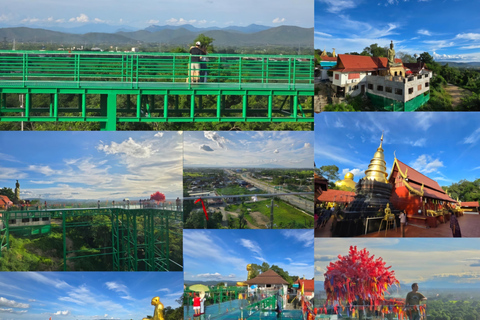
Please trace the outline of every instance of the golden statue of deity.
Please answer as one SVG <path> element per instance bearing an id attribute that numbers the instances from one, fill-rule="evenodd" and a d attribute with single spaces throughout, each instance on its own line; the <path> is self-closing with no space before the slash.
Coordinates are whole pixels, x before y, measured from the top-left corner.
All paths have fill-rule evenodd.
<path id="1" fill-rule="evenodd" d="M 158 297 L 154 297 L 151 301 L 151 305 L 155 306 L 153 318 L 144 318 L 141 320 L 165 320 L 164 315 L 164 305 L 160 302 L 160 298 Z"/>

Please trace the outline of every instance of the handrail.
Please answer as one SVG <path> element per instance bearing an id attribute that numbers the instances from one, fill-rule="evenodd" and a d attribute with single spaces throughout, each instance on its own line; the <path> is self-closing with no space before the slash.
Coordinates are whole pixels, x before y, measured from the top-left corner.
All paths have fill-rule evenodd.
<path id="1" fill-rule="evenodd" d="M 31 51 L 0 51 L 0 88 L 4 84 L 15 83 L 27 88 L 29 83 L 48 82 L 66 82 L 79 88 L 82 83 L 101 82 L 105 88 L 120 83 L 136 89 L 139 83 L 153 82 L 172 83 L 183 82 L 196 83 L 197 75 L 192 74 L 192 55 L 185 53 L 166 53 L 98 52 Z M 312 56 L 307 55 L 297 56 L 291 55 L 221 54 L 207 54 L 208 61 L 200 61 L 200 80 L 205 76 L 207 85 L 211 83 L 236 83 L 240 85 L 246 83 L 272 83 L 285 84 L 290 88 L 296 84 L 313 84 L 314 80 L 312 70 L 314 61 Z"/>

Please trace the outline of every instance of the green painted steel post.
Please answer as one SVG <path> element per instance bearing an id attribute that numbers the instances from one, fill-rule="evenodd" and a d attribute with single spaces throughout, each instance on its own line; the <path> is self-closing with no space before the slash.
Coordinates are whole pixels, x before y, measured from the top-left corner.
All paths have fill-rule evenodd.
<path id="1" fill-rule="evenodd" d="M 217 107 L 216 114 L 218 121 L 220 121 L 221 115 L 221 110 L 222 102 L 221 95 L 218 95 L 217 98 Z"/>
<path id="2" fill-rule="evenodd" d="M 291 97 L 294 99 L 293 104 L 293 113 L 294 119 L 297 119 L 298 115 L 298 96 L 296 95 Z"/>
<path id="3" fill-rule="evenodd" d="M 292 58 L 293 60 L 293 78 L 291 82 L 291 83 L 289 83 L 289 89 L 291 89 L 290 84 L 291 84 L 292 84 L 294 88 L 295 87 L 296 79 L 296 61 L 298 61 L 294 58 Z"/>
<path id="4" fill-rule="evenodd" d="M 87 116 L 86 111 L 86 93 L 81 93 L 79 99 L 79 103 L 81 106 L 81 110 L 83 119 L 86 120 Z"/>
<path id="5" fill-rule="evenodd" d="M 273 97 L 273 93 L 272 91 L 268 97 L 268 117 L 271 122 L 272 120 L 272 113 Z"/>
<path id="6" fill-rule="evenodd" d="M 190 106 L 190 118 L 193 119 L 195 114 L 195 94 L 193 94 L 191 95 Z"/>
<path id="7" fill-rule="evenodd" d="M 138 121 L 141 117 L 141 112 L 142 98 L 141 94 L 137 94 L 137 98 L 136 113 L 136 117 Z"/>
<path id="8" fill-rule="evenodd" d="M 31 100 L 31 96 L 30 92 L 29 92 L 25 94 L 25 117 L 29 118 L 30 114 Z"/>
<path id="9" fill-rule="evenodd" d="M 247 94 L 245 94 L 243 95 L 242 108 L 242 116 L 244 121 L 246 121 L 247 116 L 247 112 L 248 98 Z"/>
<path id="10" fill-rule="evenodd" d="M 167 119 L 168 119 L 168 97 L 169 97 L 168 93 L 164 95 L 164 118 Z"/>
<path id="11" fill-rule="evenodd" d="M 238 88 L 241 89 L 242 77 L 242 59 L 240 56 L 239 61 L 239 73 L 238 71 L 239 77 L 238 75 L 239 84 Z"/>
<path id="12" fill-rule="evenodd" d="M 55 116 L 53 115 L 54 111 L 54 94 L 50 94 L 49 112 L 49 116 L 51 117 Z"/>
<path id="13" fill-rule="evenodd" d="M 58 93 L 54 93 L 53 107 L 54 117 L 56 121 L 58 118 Z"/>
<path id="14" fill-rule="evenodd" d="M 101 130 L 106 131 L 115 131 L 116 129 L 116 93 L 108 93 L 107 96 L 106 114 L 105 115 L 107 118 L 106 123 L 105 123 L 101 126 Z"/>

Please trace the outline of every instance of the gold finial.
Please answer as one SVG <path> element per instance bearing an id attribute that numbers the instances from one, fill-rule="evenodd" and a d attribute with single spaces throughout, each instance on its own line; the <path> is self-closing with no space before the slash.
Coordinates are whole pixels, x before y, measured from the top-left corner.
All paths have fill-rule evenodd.
<path id="1" fill-rule="evenodd" d="M 382 131 L 381 141 L 380 144 L 380 148 L 382 148 L 383 141 L 384 131 Z"/>
<path id="2" fill-rule="evenodd" d="M 332 57 L 336 57 L 335 48 L 333 48 Z"/>

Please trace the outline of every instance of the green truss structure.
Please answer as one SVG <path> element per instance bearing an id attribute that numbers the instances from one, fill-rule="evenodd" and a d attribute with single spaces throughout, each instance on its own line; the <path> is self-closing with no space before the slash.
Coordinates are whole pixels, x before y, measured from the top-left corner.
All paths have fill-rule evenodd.
<path id="1" fill-rule="evenodd" d="M 182 211 L 150 208 L 142 209 L 104 208 L 98 209 L 64 209 L 17 211 L 4 211 L 0 218 L 1 244 L 0 259 L 3 251 L 10 249 L 9 233 L 32 234 L 42 234 L 37 230 L 45 229 L 47 225 L 32 225 L 28 223 L 18 225 L 17 221 L 38 221 L 45 218 L 61 220 L 61 225 L 63 237 L 63 270 L 67 271 L 68 267 L 67 260 L 79 259 L 96 256 L 112 256 L 113 271 L 170 271 L 172 263 L 179 264 L 169 259 L 170 243 L 170 234 L 178 231 L 177 235 L 182 236 Z M 106 226 L 111 227 L 111 246 L 81 250 L 68 250 L 67 245 L 67 233 L 69 229 L 85 227 L 89 228 L 95 226 Z M 92 217 L 104 216 L 104 219 L 99 219 L 94 223 Z"/>
<path id="2" fill-rule="evenodd" d="M 230 122 L 234 121 L 255 122 L 313 122 L 313 105 L 314 87 L 313 80 L 314 56 L 264 55 L 246 55 L 208 54 L 208 60 L 200 63 L 200 73 L 208 75 L 199 78 L 207 82 L 194 82 L 198 79 L 192 73 L 192 56 L 188 54 L 162 53 L 73 52 L 18 51 L 0 51 L 0 121 L 18 122 L 22 121 L 45 122 L 98 122 L 103 130 L 115 130 L 118 122 Z M 65 94 L 76 95 L 79 101 L 75 107 L 60 106 L 59 97 Z M 23 106 L 9 107 L 6 103 L 7 94 L 24 95 Z M 48 95 L 50 102 L 46 105 L 32 105 L 32 97 L 37 94 Z M 126 96 L 126 103 L 117 106 L 118 96 Z M 91 95 L 99 95 L 100 99 L 90 105 Z M 250 106 L 252 99 L 258 99 L 254 106 Z M 186 95 L 186 101 L 178 103 Z"/>

